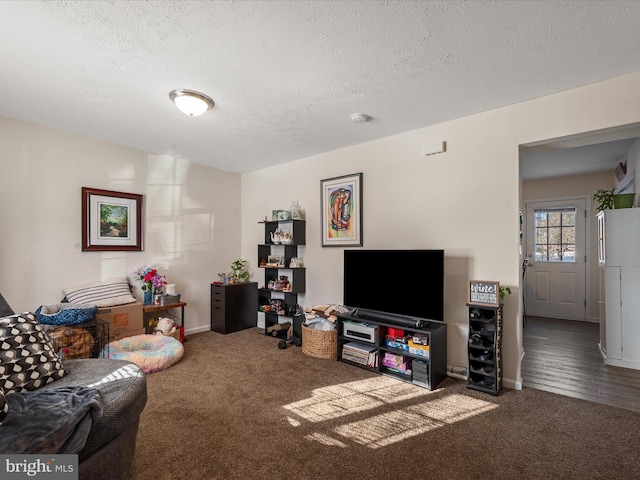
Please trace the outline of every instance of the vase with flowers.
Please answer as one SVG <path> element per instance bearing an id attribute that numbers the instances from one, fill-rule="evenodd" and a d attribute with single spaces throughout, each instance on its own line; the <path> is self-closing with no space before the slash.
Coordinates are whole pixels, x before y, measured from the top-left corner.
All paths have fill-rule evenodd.
<path id="1" fill-rule="evenodd" d="M 149 305 L 153 303 L 153 298 L 154 294 L 161 294 L 163 287 L 166 283 L 164 275 L 160 275 L 157 270 L 147 266 L 145 266 L 136 270 L 135 274 L 143 283 L 142 288 L 144 296 L 144 304 Z"/>

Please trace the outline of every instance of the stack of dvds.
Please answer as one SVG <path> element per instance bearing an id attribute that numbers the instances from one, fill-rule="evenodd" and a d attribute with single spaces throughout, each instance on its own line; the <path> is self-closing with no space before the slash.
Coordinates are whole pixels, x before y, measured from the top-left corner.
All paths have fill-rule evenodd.
<path id="1" fill-rule="evenodd" d="M 417 359 L 413 359 L 412 365 L 413 377 L 413 383 L 417 385 L 423 386 L 428 388 L 429 384 L 428 365 L 428 361 L 425 361 Z"/>
<path id="2" fill-rule="evenodd" d="M 341 358 L 367 367 L 374 367 L 377 363 L 377 350 L 375 347 L 354 342 L 350 342 L 343 345 Z"/>

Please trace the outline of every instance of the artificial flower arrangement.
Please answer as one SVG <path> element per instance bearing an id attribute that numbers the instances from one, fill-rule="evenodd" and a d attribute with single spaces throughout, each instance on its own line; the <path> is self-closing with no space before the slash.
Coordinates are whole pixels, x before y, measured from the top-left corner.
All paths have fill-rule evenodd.
<path id="1" fill-rule="evenodd" d="M 163 286 L 167 283 L 165 280 L 165 276 L 158 274 L 157 270 L 147 266 L 145 266 L 138 269 L 135 273 L 138 278 L 143 282 L 142 289 L 144 291 L 148 291 L 156 293 L 160 293 Z"/>

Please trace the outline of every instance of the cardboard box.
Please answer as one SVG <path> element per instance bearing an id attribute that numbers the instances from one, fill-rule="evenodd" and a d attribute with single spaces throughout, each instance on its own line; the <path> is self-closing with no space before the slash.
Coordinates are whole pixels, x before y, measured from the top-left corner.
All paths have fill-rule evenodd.
<path id="1" fill-rule="evenodd" d="M 405 336 L 404 330 L 391 327 L 387 327 L 387 335 L 397 338 L 401 338 Z"/>
<path id="2" fill-rule="evenodd" d="M 143 329 L 127 331 L 117 334 L 110 335 L 109 340 L 109 342 L 120 340 L 120 339 L 132 336 L 144 334 L 146 333 L 144 327 Z"/>
<path id="3" fill-rule="evenodd" d="M 413 340 L 409 340 L 409 352 L 415 355 L 417 355 L 425 357 L 425 358 L 429 358 L 429 346 L 427 345 L 416 344 Z"/>
<path id="4" fill-rule="evenodd" d="M 143 313 L 143 304 L 138 302 L 124 305 L 109 307 L 103 307 L 98 309 L 97 317 L 109 322 L 109 334 L 112 336 L 133 331 L 144 330 Z"/>

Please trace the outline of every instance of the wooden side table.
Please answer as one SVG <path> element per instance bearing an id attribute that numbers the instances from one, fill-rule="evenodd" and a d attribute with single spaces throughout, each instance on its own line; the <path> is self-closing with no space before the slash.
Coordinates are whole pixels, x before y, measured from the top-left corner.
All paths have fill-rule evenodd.
<path id="1" fill-rule="evenodd" d="M 146 334 L 147 333 L 153 333 L 149 331 L 149 319 L 153 313 L 161 312 L 173 309 L 180 308 L 181 312 L 180 319 L 180 326 L 184 327 L 184 307 L 188 304 L 185 302 L 179 302 L 179 303 L 160 305 L 155 304 L 151 305 L 143 305 L 143 321 Z"/>

